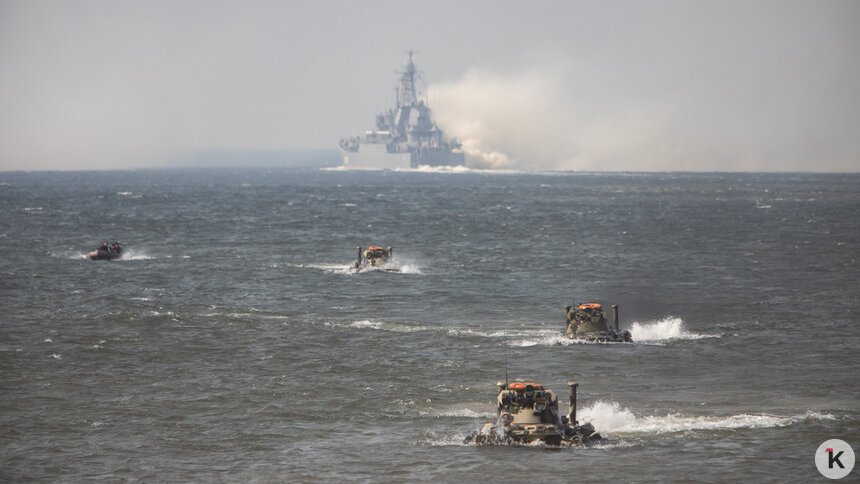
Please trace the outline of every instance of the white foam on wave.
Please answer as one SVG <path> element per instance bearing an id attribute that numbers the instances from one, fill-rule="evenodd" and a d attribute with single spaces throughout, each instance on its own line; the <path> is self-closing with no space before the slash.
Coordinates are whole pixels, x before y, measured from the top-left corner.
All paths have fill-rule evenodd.
<path id="1" fill-rule="evenodd" d="M 672 340 L 693 340 L 705 338 L 719 337 L 719 334 L 704 334 L 692 333 L 685 330 L 683 322 L 680 318 L 670 316 L 661 320 L 649 323 L 644 323 L 634 322 L 630 330 L 634 342 L 662 342 Z"/>
<path id="2" fill-rule="evenodd" d="M 365 329 L 381 330 L 395 332 L 422 332 L 431 330 L 431 328 L 424 326 L 413 326 L 401 323 L 395 323 L 367 320 L 357 320 L 346 325 L 347 327 Z"/>
<path id="3" fill-rule="evenodd" d="M 662 415 L 637 416 L 627 408 L 622 408 L 618 402 L 598 401 L 591 405 L 580 409 L 577 413 L 578 419 L 591 423 L 603 434 L 635 434 L 640 433 L 655 434 L 702 430 L 719 430 L 745 428 L 760 428 L 783 427 L 808 419 L 829 420 L 836 419 L 833 415 L 810 412 L 801 415 L 781 416 L 762 414 L 743 414 L 723 416 L 687 416 L 676 413 L 669 413 Z"/>

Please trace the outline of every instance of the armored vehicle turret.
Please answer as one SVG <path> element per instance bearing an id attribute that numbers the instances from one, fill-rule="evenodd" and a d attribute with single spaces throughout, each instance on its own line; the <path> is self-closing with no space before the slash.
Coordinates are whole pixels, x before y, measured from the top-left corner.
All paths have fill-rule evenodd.
<path id="1" fill-rule="evenodd" d="M 601 437 L 590 423 L 580 425 L 576 419 L 576 392 L 578 384 L 569 382 L 570 394 L 569 413 L 560 417 L 557 396 L 552 390 L 544 388 L 541 384 L 529 382 L 517 382 L 506 384 L 498 381 L 497 412 L 497 422 L 485 424 L 483 428 L 466 438 L 465 443 L 488 444 L 527 444 L 539 441 L 551 446 L 587 446 L 600 441 Z"/>
<path id="2" fill-rule="evenodd" d="M 567 322 L 564 335 L 573 339 L 581 339 L 594 342 L 632 342 L 632 337 L 630 331 L 620 331 L 618 325 L 618 305 L 613 305 L 614 328 L 609 327 L 606 314 L 601 304 L 593 303 L 583 303 L 576 306 L 565 306 L 565 310 Z"/>

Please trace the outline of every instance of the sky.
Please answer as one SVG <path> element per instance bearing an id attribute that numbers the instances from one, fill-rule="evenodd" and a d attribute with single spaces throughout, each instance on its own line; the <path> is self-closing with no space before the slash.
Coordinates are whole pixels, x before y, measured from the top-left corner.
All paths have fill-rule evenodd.
<path id="1" fill-rule="evenodd" d="M 694 0 L 570 0 L 525 2 L 518 0 L 357 1 L 81 0 L 0 0 L 0 170 L 85 170 L 174 166 L 196 153 L 217 151 L 336 149 L 339 138 L 358 135 L 373 126 L 375 115 L 393 106 L 397 75 L 412 48 L 422 76 L 419 86 L 442 129 L 463 141 L 469 167 L 492 169 L 618 171 L 748 171 L 860 172 L 860 2 L 853 0 L 708 1 Z"/>

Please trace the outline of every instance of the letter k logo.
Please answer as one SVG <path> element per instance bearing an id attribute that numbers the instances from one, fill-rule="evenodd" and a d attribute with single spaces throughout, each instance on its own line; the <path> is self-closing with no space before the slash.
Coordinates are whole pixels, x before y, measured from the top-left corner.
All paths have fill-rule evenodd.
<path id="1" fill-rule="evenodd" d="M 834 457 L 833 452 L 833 448 L 827 448 L 826 451 L 828 454 L 828 468 L 832 469 L 834 464 L 834 463 L 844 470 L 845 466 L 841 463 L 840 458 L 845 451 L 839 451 Z"/>
<path id="2" fill-rule="evenodd" d="M 845 441 L 838 439 L 830 439 L 820 444 L 815 453 L 815 465 L 819 472 L 825 477 L 829 479 L 840 479 L 851 474 L 855 463 L 855 454 L 853 448 Z"/>

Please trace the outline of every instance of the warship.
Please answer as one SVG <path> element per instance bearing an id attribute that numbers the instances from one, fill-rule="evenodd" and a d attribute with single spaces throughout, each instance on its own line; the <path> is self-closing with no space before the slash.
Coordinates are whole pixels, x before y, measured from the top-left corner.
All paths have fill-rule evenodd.
<path id="1" fill-rule="evenodd" d="M 385 248 L 377 246 L 368 247 L 363 253 L 359 245 L 357 261 L 353 264 L 352 269 L 357 272 L 361 271 L 374 270 L 389 272 L 399 272 L 398 268 L 389 267 L 393 253 L 392 247 Z"/>
<path id="2" fill-rule="evenodd" d="M 341 139 L 339 143 L 343 158 L 343 166 L 352 168 L 391 169 L 416 168 L 420 166 L 460 166 L 465 164 L 465 157 L 460 142 L 455 138 L 447 138 L 434 122 L 431 111 L 424 100 L 419 100 L 415 86 L 415 80 L 419 73 L 413 61 L 414 50 L 407 51 L 409 59 L 401 75 L 394 108 L 376 115 L 376 128 L 366 131 L 364 135 Z"/>
<path id="3" fill-rule="evenodd" d="M 565 310 L 567 322 L 564 335 L 573 339 L 581 339 L 592 342 L 632 342 L 632 337 L 630 331 L 620 331 L 618 324 L 618 305 L 612 305 L 613 312 L 614 328 L 610 328 L 607 322 L 607 316 L 601 304 L 593 303 L 584 303 L 573 306 L 565 306 Z"/>
<path id="4" fill-rule="evenodd" d="M 568 415 L 559 416 L 557 395 L 552 390 L 546 389 L 541 384 L 529 382 L 515 382 L 508 384 L 498 381 L 497 422 L 485 424 L 483 428 L 467 437 L 464 442 L 483 445 L 526 444 L 541 442 L 547 445 L 577 447 L 589 446 L 603 439 L 590 423 L 579 424 L 576 418 L 576 396 L 578 384 L 574 382 L 568 383 L 570 397 Z"/>

